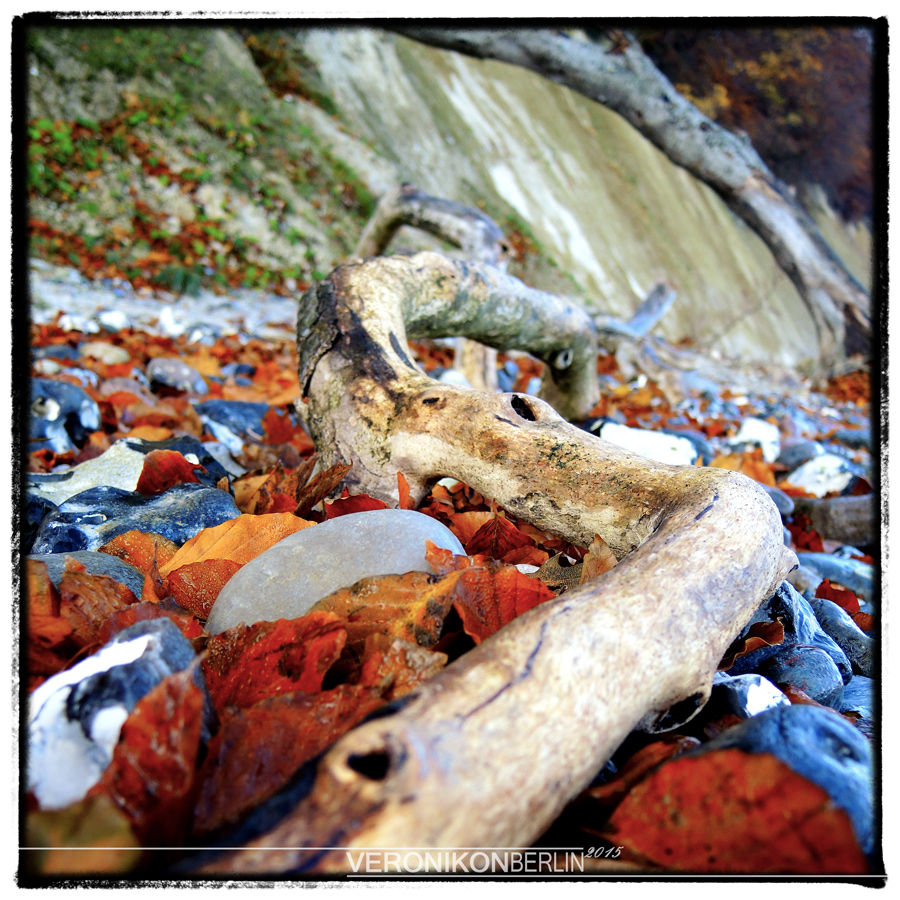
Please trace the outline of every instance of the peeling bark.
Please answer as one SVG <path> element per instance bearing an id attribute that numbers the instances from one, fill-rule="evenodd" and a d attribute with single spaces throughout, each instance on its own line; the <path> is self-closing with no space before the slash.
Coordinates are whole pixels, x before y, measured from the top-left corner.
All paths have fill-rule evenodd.
<path id="1" fill-rule="evenodd" d="M 618 113 L 674 162 L 711 187 L 765 242 L 802 297 L 818 329 L 820 361 L 830 365 L 844 354 L 848 323 L 855 337 L 871 341 L 870 297 L 827 244 L 809 215 L 788 188 L 773 175 L 750 143 L 713 122 L 677 92 L 632 38 L 619 34 L 620 40 L 608 35 L 599 43 L 580 41 L 554 30 L 460 30 L 400 26 L 394 30 L 415 40 L 482 59 L 489 58 L 521 66 L 572 89 Z"/>
<path id="2" fill-rule="evenodd" d="M 519 617 L 378 717 L 356 727 L 298 775 L 285 806 L 290 809 L 265 835 L 241 835 L 242 846 L 198 869 L 207 874 L 348 871 L 359 865 L 361 848 L 526 847 L 538 837 L 635 728 L 657 731 L 676 727 L 697 712 L 710 693 L 713 675 L 728 645 L 797 560 L 783 544 L 780 515 L 762 487 L 732 471 L 655 464 L 570 425 L 542 400 L 517 394 L 492 395 L 436 383 L 421 374 L 405 355 L 403 323 L 427 331 L 429 321 L 450 318 L 461 332 L 499 341 L 516 324 L 519 342 L 533 349 L 553 326 L 553 345 L 538 348 L 550 359 L 559 354 L 562 314 L 539 306 L 549 299 L 486 267 L 449 262 L 437 254 L 421 253 L 409 258 L 378 259 L 337 269 L 315 294 L 325 324 L 317 329 L 309 309 L 301 323 L 301 384 L 306 385 L 317 447 L 325 451 L 333 442 L 358 473 L 358 487 L 381 497 L 394 497 L 396 470 L 403 470 L 416 497 L 438 476 L 458 477 L 521 518 L 586 547 L 598 533 L 621 561 L 612 570 Z M 588 403 L 579 376 L 570 381 L 580 409 Z M 428 295 L 427 313 L 411 301 L 418 294 Z M 574 375 L 575 361 L 559 374 Z"/>

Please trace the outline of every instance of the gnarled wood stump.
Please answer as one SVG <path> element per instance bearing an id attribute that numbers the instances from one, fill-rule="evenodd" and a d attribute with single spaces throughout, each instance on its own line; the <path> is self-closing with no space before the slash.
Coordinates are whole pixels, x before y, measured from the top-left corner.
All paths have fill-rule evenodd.
<path id="1" fill-rule="evenodd" d="M 352 729 L 311 767 L 300 800 L 273 830 L 203 868 L 204 872 L 243 873 L 349 870 L 347 853 L 319 848 L 527 847 L 587 783 L 633 729 L 666 730 L 690 718 L 704 703 L 723 651 L 797 561 L 783 543 L 780 516 L 764 490 L 740 474 L 724 470 L 662 465 L 627 452 L 569 424 L 545 401 L 518 394 L 493 395 L 437 383 L 422 374 L 406 353 L 406 334 L 463 333 L 495 346 L 518 346 L 546 360 L 553 375 L 551 392 L 567 415 L 584 415 L 596 402 L 595 345 L 588 317 L 555 298 L 537 293 L 488 266 L 448 261 L 438 254 L 424 253 L 343 266 L 305 297 L 299 325 L 301 383 L 308 397 L 308 420 L 317 446 L 329 460 L 352 462 L 356 488 L 396 500 L 396 471 L 404 472 L 417 499 L 440 476 L 456 477 L 535 525 L 584 546 L 599 533 L 622 561 L 608 573 L 524 614 L 405 698 L 403 707 Z"/>

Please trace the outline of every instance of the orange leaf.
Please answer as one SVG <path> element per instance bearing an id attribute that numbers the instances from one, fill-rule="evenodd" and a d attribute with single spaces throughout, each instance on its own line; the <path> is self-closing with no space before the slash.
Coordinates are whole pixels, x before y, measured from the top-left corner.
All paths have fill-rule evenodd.
<path id="1" fill-rule="evenodd" d="M 126 813 L 139 840 L 157 845 L 178 845 L 187 835 L 200 739 L 204 699 L 203 692 L 194 681 L 195 665 L 167 677 L 140 700 L 123 724 L 112 760 L 100 781 L 90 793 L 108 793 Z"/>
<path id="2" fill-rule="evenodd" d="M 851 614 L 851 617 L 858 627 L 863 631 L 868 632 L 874 628 L 874 617 L 867 613 L 861 611 Z"/>
<path id="3" fill-rule="evenodd" d="M 584 583 L 603 574 L 616 565 L 618 561 L 615 555 L 600 535 L 595 534 L 594 538 L 584 558 L 580 583 Z"/>
<path id="4" fill-rule="evenodd" d="M 859 604 L 857 596 L 851 591 L 837 586 L 832 585 L 828 579 L 824 579 L 819 585 L 816 590 L 815 597 L 830 600 L 845 610 L 848 614 L 853 615 L 860 612 Z"/>
<path id="5" fill-rule="evenodd" d="M 143 440 L 153 442 L 167 440 L 173 436 L 172 430 L 168 428 L 158 427 L 146 425 L 140 425 L 130 430 L 127 436 L 130 438 L 139 438 Z"/>
<path id="6" fill-rule="evenodd" d="M 200 618 L 205 619 L 209 616 L 211 609 L 221 590 L 242 564 L 229 559 L 213 558 L 184 565 L 172 571 L 166 579 L 164 586 L 178 604 Z"/>
<path id="7" fill-rule="evenodd" d="M 366 686 L 340 685 L 336 689 L 312 695 L 298 691 L 264 699 L 247 708 L 228 707 L 222 714 L 219 732 L 210 744 L 209 752 L 199 774 L 201 785 L 195 811 L 194 830 L 199 833 L 210 832 L 237 820 L 281 788 L 301 765 L 319 754 L 365 716 L 383 703 L 378 691 Z"/>
<path id="8" fill-rule="evenodd" d="M 228 560 L 243 565 L 286 537 L 313 524 L 290 513 L 274 513 L 260 516 L 244 514 L 213 527 L 204 529 L 184 544 L 160 570 L 160 576 L 166 577 L 183 566 L 212 559 Z"/>
<path id="9" fill-rule="evenodd" d="M 397 475 L 398 479 L 399 507 L 401 509 L 415 510 L 415 506 L 410 497 L 410 490 L 408 482 L 403 473 L 398 471 Z"/>
<path id="10" fill-rule="evenodd" d="M 467 555 L 483 554 L 494 559 L 501 559 L 509 552 L 534 545 L 532 538 L 522 533 L 505 516 L 495 515 L 483 524 L 464 545 Z"/>
<path id="11" fill-rule="evenodd" d="M 159 569 L 165 566 L 178 550 L 178 546 L 170 540 L 160 535 L 132 530 L 117 536 L 98 549 L 100 551 L 116 557 L 130 564 L 143 574 L 153 577 L 158 576 Z"/>
<path id="12" fill-rule="evenodd" d="M 483 525 L 491 521 L 495 516 L 488 510 L 473 510 L 466 512 L 454 512 L 449 516 L 448 528 L 459 538 L 461 544 L 465 547 Z"/>
<path id="13" fill-rule="evenodd" d="M 202 465 L 189 463 L 182 454 L 173 450 L 152 450 L 146 455 L 143 467 L 135 491 L 142 494 L 158 494 L 178 484 L 191 483 L 200 483 L 194 470 L 207 471 Z"/>
<path id="14" fill-rule="evenodd" d="M 437 580 L 425 572 L 411 572 L 403 575 L 388 575 L 362 579 L 351 587 L 338 590 L 316 603 L 312 611 L 332 613 L 342 619 L 347 632 L 347 648 L 358 660 L 363 656 L 366 639 L 373 634 L 402 638 L 421 647 L 430 647 L 437 641 L 445 618 L 453 599 L 458 573 L 451 573 Z"/>
<path id="15" fill-rule="evenodd" d="M 241 624 L 209 638 L 206 646 L 207 654 L 203 661 L 204 674 L 216 708 L 220 712 L 228 705 L 249 706 L 266 697 L 298 690 L 313 693 L 320 691 L 324 675 L 339 657 L 347 638 L 343 622 L 335 615 L 325 612 L 311 612 L 300 619 L 259 622 L 249 626 Z"/>
<path id="16" fill-rule="evenodd" d="M 699 873 L 866 874 L 869 870 L 846 812 L 835 805 L 823 789 L 803 778 L 770 754 L 748 754 L 736 749 L 724 749 L 693 757 L 684 756 L 668 762 L 634 787 L 614 812 L 605 831 L 614 843 L 625 845 L 633 859 L 678 870 Z"/>
<path id="17" fill-rule="evenodd" d="M 60 614 L 61 600 L 48 574 L 46 564 L 38 560 L 26 559 L 27 609 L 27 626 L 28 632 L 27 649 L 28 671 L 31 676 L 49 676 L 63 670 L 69 661 L 82 645 L 75 635 L 73 625 Z"/>

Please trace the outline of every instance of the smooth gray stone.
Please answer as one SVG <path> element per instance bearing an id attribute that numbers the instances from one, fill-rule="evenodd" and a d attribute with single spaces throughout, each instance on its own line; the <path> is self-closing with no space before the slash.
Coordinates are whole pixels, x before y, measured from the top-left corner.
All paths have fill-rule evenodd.
<path id="1" fill-rule="evenodd" d="M 782 517 L 789 516 L 794 512 L 795 505 L 793 499 L 787 494 L 779 488 L 766 485 L 761 485 L 766 491 L 775 504 L 779 512 Z"/>
<path id="2" fill-rule="evenodd" d="M 831 554 L 811 552 L 801 552 L 797 554 L 800 564 L 814 570 L 830 581 L 838 583 L 862 597 L 867 601 L 871 601 L 873 597 L 874 581 L 874 567 L 870 564 L 856 560 L 840 558 Z"/>
<path id="3" fill-rule="evenodd" d="M 822 628 L 841 648 L 851 663 L 855 674 L 868 677 L 872 677 L 874 664 L 873 655 L 874 642 L 871 637 L 860 629 L 846 611 L 836 604 L 826 599 L 815 598 L 810 604 Z"/>
<path id="4" fill-rule="evenodd" d="M 860 675 L 856 675 L 844 689 L 844 694 L 838 710 L 842 713 L 857 713 L 861 718 L 856 720 L 855 725 L 860 731 L 868 737 L 873 737 L 875 730 L 877 712 L 875 704 L 874 680 Z"/>
<path id="5" fill-rule="evenodd" d="M 832 440 L 837 441 L 855 449 L 866 449 L 871 451 L 871 430 L 867 428 L 863 429 L 843 429 L 835 432 L 832 436 Z"/>
<path id="6" fill-rule="evenodd" d="M 156 357 L 149 362 L 146 372 L 151 383 L 156 383 L 194 394 L 208 394 L 208 387 L 203 377 L 196 369 L 179 359 L 173 358 Z"/>
<path id="7" fill-rule="evenodd" d="M 759 671 L 775 684 L 789 684 L 801 690 L 818 703 L 828 707 L 837 708 L 841 701 L 843 693 L 843 682 L 841 674 L 827 653 L 817 647 L 800 645 L 786 647 L 762 664 Z"/>
<path id="8" fill-rule="evenodd" d="M 876 523 L 879 510 L 876 497 L 872 494 L 856 496 L 844 496 L 818 500 L 807 498 L 799 498 L 795 504 L 797 511 L 809 516 L 813 528 L 824 538 L 836 540 L 846 544 L 870 544 L 874 542 L 876 534 Z"/>
<path id="9" fill-rule="evenodd" d="M 821 443 L 814 441 L 802 441 L 782 448 L 776 462 L 790 469 L 794 469 L 825 452 L 824 448 Z"/>
<path id="10" fill-rule="evenodd" d="M 107 576 L 128 588 L 139 601 L 141 597 L 144 583 L 144 575 L 129 563 L 110 554 L 93 551 L 75 551 L 70 553 L 48 554 L 32 554 L 27 558 L 44 563 L 47 567 L 48 575 L 53 584 L 58 588 L 64 572 L 66 559 L 70 557 L 85 566 L 87 574 Z"/>
<path id="11" fill-rule="evenodd" d="M 733 675 L 761 672 L 764 663 L 798 645 L 817 648 L 825 652 L 834 664 L 843 682 L 849 682 L 852 677 L 852 666 L 842 650 L 832 638 L 822 630 L 809 602 L 786 581 L 781 583 L 774 594 L 760 606 L 741 634 L 744 635 L 755 622 L 773 622 L 777 619 L 782 622 L 785 632 L 783 642 L 776 645 L 762 647 L 736 659 L 728 671 Z"/>
<path id="12" fill-rule="evenodd" d="M 284 539 L 245 565 L 226 583 L 213 606 L 205 629 L 213 635 L 240 624 L 298 618 L 306 614 L 315 603 L 337 590 L 351 586 L 362 578 L 415 571 L 435 572 L 425 559 L 425 542 L 429 541 L 458 555 L 465 552 L 454 534 L 437 520 L 418 512 L 406 510 L 374 510 L 339 517 L 300 531 Z"/>
<path id="13" fill-rule="evenodd" d="M 777 757 L 799 774 L 818 785 L 828 793 L 835 804 L 848 812 L 861 848 L 866 853 L 872 852 L 874 846 L 873 787 L 874 767 L 872 750 L 866 738 L 836 712 L 807 705 L 787 705 L 767 710 L 727 730 L 700 748 L 687 752 L 692 756 L 727 748 L 737 748 L 749 753 L 769 753 Z"/>

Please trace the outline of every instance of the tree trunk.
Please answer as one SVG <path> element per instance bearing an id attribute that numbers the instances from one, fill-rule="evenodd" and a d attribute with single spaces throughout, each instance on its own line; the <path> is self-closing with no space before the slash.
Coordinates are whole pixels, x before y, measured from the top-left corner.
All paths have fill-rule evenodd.
<path id="1" fill-rule="evenodd" d="M 524 67 L 574 90 L 620 114 L 672 161 L 714 189 L 732 210 L 762 238 L 805 302 L 818 330 L 820 360 L 827 365 L 839 359 L 845 351 L 846 323 L 867 340 L 871 340 L 870 297 L 828 246 L 813 221 L 786 186 L 774 176 L 750 144 L 710 120 L 679 93 L 647 57 L 634 39 L 618 33 L 619 40 L 607 34 L 600 43 L 580 41 L 553 30 L 459 30 L 400 26 L 394 30 L 420 42 L 483 59 L 490 58 Z"/>
<path id="2" fill-rule="evenodd" d="M 633 729 L 668 730 L 689 719 L 706 702 L 717 665 L 733 638 L 797 560 L 783 544 L 780 515 L 762 488 L 740 474 L 719 469 L 667 466 L 646 460 L 570 425 L 542 400 L 517 394 L 489 394 L 433 382 L 407 357 L 405 322 L 415 331 L 435 331 L 441 324 L 502 346 L 510 342 L 546 359 L 569 408 L 583 410 L 591 401 L 584 380 L 596 381 L 590 345 L 560 346 L 583 327 L 563 302 L 527 288 L 489 266 L 450 261 L 432 252 L 406 257 L 380 258 L 338 269 L 305 298 L 300 321 L 300 379 L 308 398 L 310 423 L 317 446 L 351 461 L 360 489 L 396 500 L 396 471 L 403 471 L 416 498 L 441 475 L 461 479 L 518 516 L 585 547 L 599 533 L 621 561 L 607 573 L 522 615 L 403 699 L 402 704 L 352 730 L 295 778 L 286 815 L 263 836 L 242 835 L 242 846 L 202 866 L 205 874 L 359 870 L 362 848 L 518 847 L 531 844 L 594 775 Z"/>

